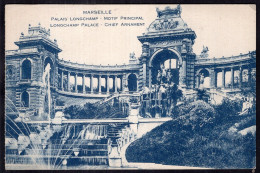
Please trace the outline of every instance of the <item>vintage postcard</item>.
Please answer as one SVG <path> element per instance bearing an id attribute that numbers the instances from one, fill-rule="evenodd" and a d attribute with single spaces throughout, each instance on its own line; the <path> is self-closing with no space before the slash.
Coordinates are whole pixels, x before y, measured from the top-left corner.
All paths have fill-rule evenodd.
<path id="1" fill-rule="evenodd" d="M 256 5 L 193 5 L 183 4 L 145 5 L 27 5 L 12 4 L 5 6 L 6 47 L 5 56 L 5 169 L 10 170 L 34 170 L 38 169 L 59 170 L 119 169 L 253 169 L 256 165 Z"/>

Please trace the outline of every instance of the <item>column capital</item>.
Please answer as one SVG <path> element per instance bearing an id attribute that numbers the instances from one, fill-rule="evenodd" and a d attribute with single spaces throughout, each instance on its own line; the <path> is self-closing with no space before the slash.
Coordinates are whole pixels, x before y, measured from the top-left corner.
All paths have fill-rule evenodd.
<path id="1" fill-rule="evenodd" d="M 234 69 L 237 67 L 233 65 L 229 68 Z"/>
<path id="2" fill-rule="evenodd" d="M 142 62 L 144 63 L 148 62 L 147 61 L 146 57 L 142 57 Z"/>

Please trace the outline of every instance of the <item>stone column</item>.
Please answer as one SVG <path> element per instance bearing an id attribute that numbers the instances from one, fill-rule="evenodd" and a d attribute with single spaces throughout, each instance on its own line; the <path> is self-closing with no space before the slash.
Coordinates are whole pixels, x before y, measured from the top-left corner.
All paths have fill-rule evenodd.
<path id="1" fill-rule="evenodd" d="M 215 87 L 215 73 L 216 73 L 214 69 L 211 70 L 210 79 L 210 87 L 213 88 Z"/>
<path id="2" fill-rule="evenodd" d="M 68 92 L 72 91 L 70 89 L 70 72 L 68 70 L 68 83 L 67 81 L 68 87 Z"/>
<path id="3" fill-rule="evenodd" d="M 64 91 L 63 82 L 63 70 L 61 70 L 61 90 Z"/>
<path id="4" fill-rule="evenodd" d="M 223 67 L 222 72 L 222 88 L 225 88 L 225 69 Z"/>
<path id="5" fill-rule="evenodd" d="M 234 69 L 235 68 L 231 67 L 231 86 L 232 90 L 234 86 Z"/>
<path id="6" fill-rule="evenodd" d="M 117 76 L 116 74 L 114 78 L 115 82 L 114 80 L 115 89 L 115 93 L 119 92 L 117 90 Z"/>
<path id="7" fill-rule="evenodd" d="M 83 93 L 87 92 L 85 90 L 85 74 L 83 74 L 82 79 L 82 85 Z"/>
<path id="8" fill-rule="evenodd" d="M 149 89 L 151 89 L 151 85 L 152 81 L 150 80 L 152 80 L 152 76 L 151 67 L 149 67 Z"/>
<path id="9" fill-rule="evenodd" d="M 126 74 L 124 73 L 122 77 L 122 92 L 125 92 L 126 90 L 125 85 L 126 87 Z"/>
<path id="10" fill-rule="evenodd" d="M 215 88 L 217 88 L 217 81 L 218 75 L 218 71 L 215 70 Z"/>
<path id="11" fill-rule="evenodd" d="M 146 85 L 146 58 L 143 58 L 143 87 L 147 86 Z"/>
<path id="12" fill-rule="evenodd" d="M 180 70 L 180 85 L 182 88 L 186 88 L 186 55 L 182 55 L 182 66 Z"/>
<path id="13" fill-rule="evenodd" d="M 93 92 L 93 74 L 91 74 L 90 83 L 91 95 Z"/>
<path id="14" fill-rule="evenodd" d="M 242 86 L 242 69 L 243 71 L 242 66 L 240 66 L 239 69 L 239 88 L 243 87 Z"/>
<path id="15" fill-rule="evenodd" d="M 75 73 L 75 93 L 79 92 L 77 90 L 77 73 Z"/>
<path id="16" fill-rule="evenodd" d="M 106 82 L 107 86 L 107 94 L 109 94 L 109 75 L 107 75 L 107 84 Z"/>
<path id="17" fill-rule="evenodd" d="M 100 95 L 101 93 L 101 75 L 99 75 L 98 85 L 98 89 Z"/>

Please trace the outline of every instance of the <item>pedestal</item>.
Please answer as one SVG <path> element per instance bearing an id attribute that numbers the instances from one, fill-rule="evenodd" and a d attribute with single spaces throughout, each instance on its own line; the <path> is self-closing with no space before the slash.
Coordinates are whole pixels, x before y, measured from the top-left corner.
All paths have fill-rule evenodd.
<path id="1" fill-rule="evenodd" d="M 112 167 L 116 167 L 118 168 L 122 166 L 122 159 L 118 151 L 118 148 L 117 147 L 113 147 L 110 154 L 109 155 L 109 160 L 108 160 L 109 162 L 109 166 Z"/>

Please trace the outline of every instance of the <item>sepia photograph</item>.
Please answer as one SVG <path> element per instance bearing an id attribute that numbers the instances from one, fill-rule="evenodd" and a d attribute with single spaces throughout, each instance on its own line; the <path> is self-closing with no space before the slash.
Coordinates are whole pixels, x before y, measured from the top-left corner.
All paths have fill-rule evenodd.
<path id="1" fill-rule="evenodd" d="M 171 4 L 109 5 L 7 4 L 5 8 L 5 170 L 103 170 L 120 169 L 125 170 L 166 169 L 176 170 L 233 169 L 255 169 L 256 165 L 256 4 Z"/>

